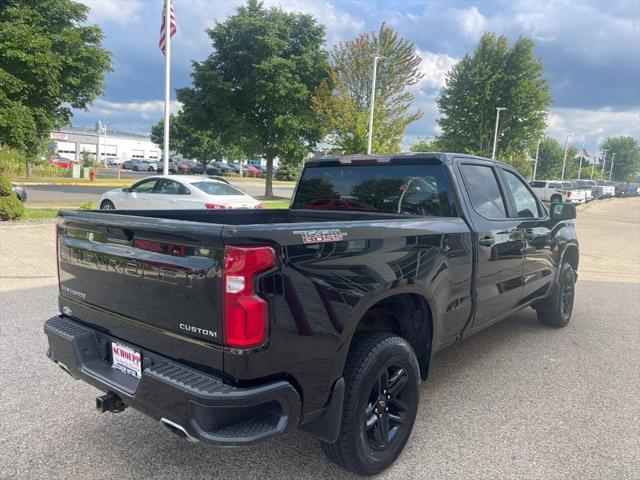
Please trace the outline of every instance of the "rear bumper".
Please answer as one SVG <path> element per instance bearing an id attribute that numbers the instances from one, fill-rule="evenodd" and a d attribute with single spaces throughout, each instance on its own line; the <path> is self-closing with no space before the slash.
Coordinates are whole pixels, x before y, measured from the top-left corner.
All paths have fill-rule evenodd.
<path id="1" fill-rule="evenodd" d="M 298 425 L 301 408 L 300 398 L 294 387 L 286 381 L 275 381 L 257 386 L 242 388 L 226 384 L 220 377 L 204 373 L 133 345 L 142 355 L 142 377 L 138 379 L 111 367 L 110 352 L 112 337 L 62 316 L 49 318 L 44 327 L 49 341 L 48 357 L 75 378 L 80 379 L 103 391 L 115 393 L 124 403 L 161 422 L 191 440 L 198 440 L 217 445 L 245 445 L 257 442 L 293 429 Z"/>

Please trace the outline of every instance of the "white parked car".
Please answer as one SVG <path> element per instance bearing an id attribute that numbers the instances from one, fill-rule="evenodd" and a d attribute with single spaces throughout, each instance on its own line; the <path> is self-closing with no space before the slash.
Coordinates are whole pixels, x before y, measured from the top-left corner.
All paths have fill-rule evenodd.
<path id="1" fill-rule="evenodd" d="M 249 208 L 262 208 L 262 204 L 258 201 L 237 188 L 223 181 L 213 179 L 203 176 L 187 176 L 160 175 L 142 179 L 129 187 L 107 191 L 101 196 L 99 205 L 101 209 L 165 210 L 174 209 L 226 209 Z"/>
<path id="2" fill-rule="evenodd" d="M 554 181 L 531 181 L 530 185 L 532 189 L 541 200 L 552 203 L 570 203 L 579 204 L 586 203 L 587 199 L 587 194 L 586 190 L 573 190 L 570 182 Z"/>

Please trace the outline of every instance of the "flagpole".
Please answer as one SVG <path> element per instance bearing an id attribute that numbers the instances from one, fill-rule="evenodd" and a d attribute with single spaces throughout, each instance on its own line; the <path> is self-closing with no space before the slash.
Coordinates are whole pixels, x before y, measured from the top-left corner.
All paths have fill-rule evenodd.
<path id="1" fill-rule="evenodd" d="M 171 35 L 170 25 L 171 19 L 171 0 L 165 0 L 164 24 L 165 46 L 165 88 L 164 111 L 164 122 L 163 175 L 169 175 L 169 132 L 170 110 L 170 57 Z"/>

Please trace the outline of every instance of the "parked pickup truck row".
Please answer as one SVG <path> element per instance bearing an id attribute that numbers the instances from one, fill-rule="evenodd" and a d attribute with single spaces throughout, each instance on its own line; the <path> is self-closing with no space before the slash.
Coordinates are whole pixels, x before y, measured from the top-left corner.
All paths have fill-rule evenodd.
<path id="1" fill-rule="evenodd" d="M 433 354 L 527 307 L 533 307 L 544 326 L 563 327 L 571 320 L 579 258 L 574 205 L 559 202 L 547 210 L 523 178 L 509 165 L 466 155 L 425 153 L 378 156 L 323 157 L 307 161 L 288 210 L 116 210 L 61 212 L 57 227 L 60 314 L 45 322 L 49 358 L 76 379 L 81 379 L 105 393 L 95 400 L 99 412 L 118 412 L 132 406 L 186 439 L 217 445 L 248 445 L 301 427 L 319 437 L 329 458 L 346 469 L 365 475 L 377 474 L 394 462 L 409 438 L 418 411 L 421 379 L 426 381 Z"/>

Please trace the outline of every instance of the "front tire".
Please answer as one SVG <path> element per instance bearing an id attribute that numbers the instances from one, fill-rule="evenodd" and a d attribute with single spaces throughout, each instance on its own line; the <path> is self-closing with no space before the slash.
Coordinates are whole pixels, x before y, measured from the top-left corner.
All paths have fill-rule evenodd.
<path id="1" fill-rule="evenodd" d="M 373 475 L 382 471 L 392 464 L 402 451 L 409 437 L 414 424 L 419 402 L 419 368 L 415 353 L 407 341 L 400 337 L 386 332 L 369 331 L 357 334 L 352 343 L 345 367 L 344 375 L 346 387 L 341 428 L 338 440 L 330 444 L 322 442 L 323 449 L 329 458 L 341 467 L 361 475 Z"/>
<path id="2" fill-rule="evenodd" d="M 563 262 L 559 275 L 558 283 L 550 297 L 541 305 L 537 309 L 537 315 L 539 320 L 543 325 L 556 328 L 560 328 L 564 327 L 569 323 L 572 314 L 575 297 L 575 285 L 576 277 L 572 266 L 567 262 Z"/>
<path id="3" fill-rule="evenodd" d="M 112 201 L 107 200 L 105 200 L 101 203 L 100 208 L 102 210 L 111 210 L 115 209 L 115 206 Z"/>

